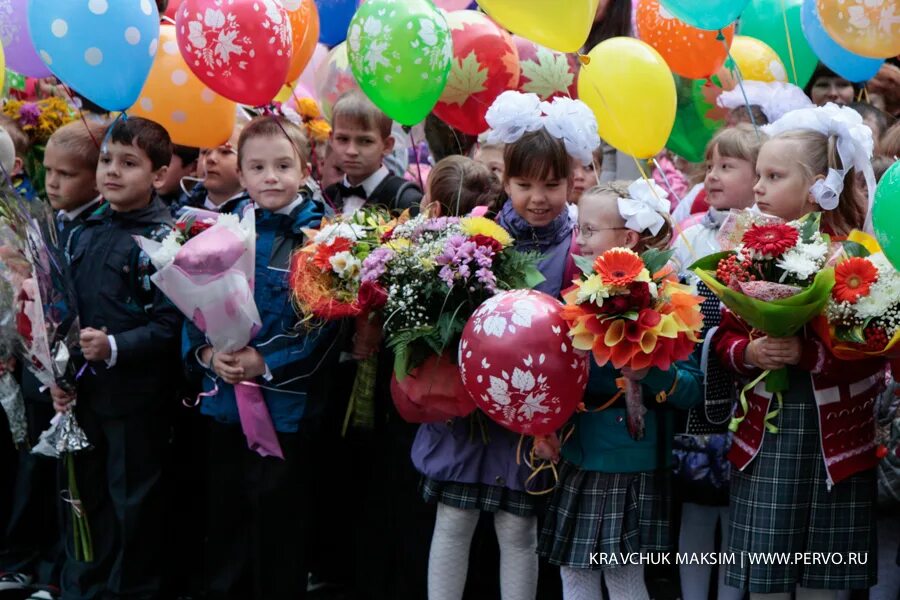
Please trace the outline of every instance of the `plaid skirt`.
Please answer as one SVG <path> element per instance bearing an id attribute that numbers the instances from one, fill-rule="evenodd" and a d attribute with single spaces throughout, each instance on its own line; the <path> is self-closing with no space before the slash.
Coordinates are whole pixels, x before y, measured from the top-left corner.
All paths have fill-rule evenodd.
<path id="1" fill-rule="evenodd" d="M 519 516 L 532 516 L 537 514 L 540 498 L 522 491 L 518 491 L 503 487 L 477 483 L 442 482 L 424 476 L 420 483 L 420 490 L 425 501 L 429 503 L 437 502 L 460 509 L 471 509 L 494 513 L 500 510 Z"/>
<path id="2" fill-rule="evenodd" d="M 876 582 L 876 538 L 874 528 L 875 475 L 873 471 L 860 473 L 838 483 L 829 492 L 819 436 L 817 410 L 813 400 L 809 377 L 791 378 L 791 388 L 785 395 L 780 413 L 774 420 L 778 433 L 766 432 L 761 449 L 753 461 L 742 471 L 732 470 L 730 494 L 730 538 L 728 551 L 735 553 L 735 564 L 726 566 L 726 584 L 756 593 L 780 593 L 792 591 L 797 584 L 811 589 L 866 589 Z M 792 555 L 799 552 L 838 553 L 843 564 L 795 564 Z M 749 553 L 791 553 L 790 564 L 750 564 Z M 849 564 L 851 551 L 860 553 L 866 564 Z"/>
<path id="3" fill-rule="evenodd" d="M 599 569 L 600 565 L 591 563 L 591 553 L 665 552 L 670 550 L 670 496 L 671 474 L 668 470 L 632 473 L 605 473 L 583 470 L 568 461 L 561 461 L 559 471 L 559 482 L 551 499 L 538 544 L 538 553 L 552 564 L 576 568 Z"/>

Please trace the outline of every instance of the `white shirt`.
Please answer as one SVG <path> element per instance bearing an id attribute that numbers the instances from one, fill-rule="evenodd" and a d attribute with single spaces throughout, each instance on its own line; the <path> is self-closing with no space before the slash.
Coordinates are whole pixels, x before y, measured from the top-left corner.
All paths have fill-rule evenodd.
<path id="1" fill-rule="evenodd" d="M 297 207 L 301 205 L 307 199 L 300 193 L 292 202 L 285 206 L 277 210 L 276 210 L 274 214 L 286 215 L 290 215 L 293 210 Z"/>
<path id="2" fill-rule="evenodd" d="M 359 185 L 364 189 L 367 197 L 371 196 L 374 191 L 390 173 L 383 165 Z M 343 214 L 347 216 L 351 215 L 363 206 L 366 200 L 365 198 L 359 198 L 354 195 L 349 198 L 343 198 Z M 346 174 L 342 181 L 343 185 L 350 187 L 354 187 L 349 181 Z"/>
<path id="3" fill-rule="evenodd" d="M 77 208 L 70 210 L 61 210 L 57 212 L 57 219 L 61 221 L 74 221 L 78 216 L 99 204 L 101 200 L 101 196 L 97 196 L 95 199 Z"/>
<path id="4" fill-rule="evenodd" d="M 204 208 L 211 211 L 215 212 L 219 212 L 222 206 L 223 206 L 228 202 L 241 196 L 244 192 L 242 191 L 229 198 L 223 203 L 218 205 L 211 201 L 208 194 L 204 201 Z"/>

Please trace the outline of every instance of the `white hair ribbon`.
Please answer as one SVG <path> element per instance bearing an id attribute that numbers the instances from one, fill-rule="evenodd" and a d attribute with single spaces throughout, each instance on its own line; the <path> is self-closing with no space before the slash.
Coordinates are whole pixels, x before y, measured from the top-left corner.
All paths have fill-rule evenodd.
<path id="1" fill-rule="evenodd" d="M 653 235 L 657 235 L 665 223 L 665 215 L 669 214 L 670 210 L 667 193 L 655 183 L 641 179 L 630 184 L 628 188 L 628 198 L 618 198 L 618 208 L 620 216 L 625 220 L 625 226 L 629 229 L 639 232 L 648 231 Z"/>

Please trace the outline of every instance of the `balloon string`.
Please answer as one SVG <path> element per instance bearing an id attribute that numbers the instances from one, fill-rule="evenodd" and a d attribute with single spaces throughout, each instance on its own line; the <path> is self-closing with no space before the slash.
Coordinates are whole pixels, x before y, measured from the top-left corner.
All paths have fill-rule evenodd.
<path id="1" fill-rule="evenodd" d="M 761 142 L 758 125 L 753 114 L 746 91 L 743 84 L 743 77 L 738 63 L 734 60 L 726 41 L 722 30 L 719 30 L 719 35 L 717 39 L 721 40 L 725 47 L 727 56 L 733 67 L 734 72 L 746 106 L 749 117 L 754 128 L 755 133 L 757 137 L 757 141 Z"/>
<path id="2" fill-rule="evenodd" d="M 68 86 L 57 79 L 60 83 L 59 84 L 69 98 L 72 104 L 76 109 L 91 139 L 98 150 L 101 148 L 101 144 L 96 138 L 90 128 L 83 111 L 76 101 Z"/>
<path id="3" fill-rule="evenodd" d="M 414 139 L 411 126 L 403 126 L 409 136 L 411 146 L 414 152 L 416 160 L 416 166 L 418 182 L 421 190 L 424 192 L 425 188 L 422 176 L 421 167 L 419 160 L 419 151 Z"/>
<path id="4" fill-rule="evenodd" d="M 792 41 L 790 35 L 789 25 L 787 17 L 787 11 L 785 5 L 785 0 L 781 0 L 781 5 L 787 46 L 795 85 L 800 85 L 797 73 L 792 45 Z"/>

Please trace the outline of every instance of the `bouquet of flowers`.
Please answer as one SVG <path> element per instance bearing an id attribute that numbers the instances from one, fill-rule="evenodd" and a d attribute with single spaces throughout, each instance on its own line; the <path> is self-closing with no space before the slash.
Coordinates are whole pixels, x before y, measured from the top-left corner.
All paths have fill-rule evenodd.
<path id="1" fill-rule="evenodd" d="M 830 239 L 820 232 L 821 213 L 811 213 L 796 221 L 780 222 L 745 211 L 732 216 L 743 225 L 725 228 L 733 240 L 739 237 L 740 243 L 733 249 L 708 256 L 694 263 L 691 269 L 729 309 L 755 330 L 772 337 L 792 336 L 825 309 L 834 281 L 834 269 L 827 268 L 830 252 Z M 740 396 L 743 415 L 747 414 L 746 392 L 765 379 L 767 390 L 775 394 L 780 406 L 782 393 L 788 385 L 786 368 L 775 371 L 764 371 L 757 379 L 746 386 Z M 744 416 L 733 418 L 730 427 L 734 432 Z M 769 414 L 767 419 L 778 414 L 777 410 Z"/>
<path id="2" fill-rule="evenodd" d="M 349 215 L 340 216 L 332 222 L 324 221 L 319 230 L 305 231 L 311 242 L 294 254 L 291 267 L 291 284 L 294 303 L 305 322 L 334 320 L 351 317 L 365 319 L 384 305 L 384 295 L 370 282 L 363 284 L 361 280 L 362 263 L 381 242 L 382 236 L 397 224 L 384 209 L 363 207 Z M 344 431 L 352 416 L 354 425 L 367 428 L 374 424 L 374 387 L 372 383 L 377 375 L 378 359 L 377 354 L 359 362 L 347 412 Z"/>
<path id="3" fill-rule="evenodd" d="M 862 232 L 853 231 L 844 245 L 844 251 L 834 270 L 835 283 L 823 315 L 816 318 L 812 323 L 815 330 L 834 356 L 848 360 L 857 360 L 881 356 L 893 359 L 900 356 L 900 274 L 883 253 L 874 238 Z"/>
<path id="4" fill-rule="evenodd" d="M 613 248 L 598 256 L 593 262 L 583 257 L 576 257 L 576 262 L 583 274 L 563 295 L 565 303 L 563 317 L 569 325 L 569 333 L 576 348 L 592 352 L 598 365 L 603 366 L 610 362 L 617 370 L 626 367 L 637 371 L 651 367 L 668 370 L 673 362 L 686 359 L 694 349 L 702 326 L 701 299 L 690 286 L 680 284 L 670 276 L 666 266 L 671 253 L 650 250 L 641 255 L 624 248 Z M 643 436 L 643 415 L 646 410 L 643 405 L 640 386 L 626 378 L 625 387 L 629 431 L 637 440 Z"/>
<path id="5" fill-rule="evenodd" d="M 28 443 L 24 400 L 19 386 L 12 374 L 9 370 L 14 360 L 14 353 L 17 347 L 17 338 L 15 300 L 13 290 L 5 279 L 0 279 L 0 403 L 6 415 L 14 445 L 18 448 L 27 447 Z"/>
<path id="6" fill-rule="evenodd" d="M 76 295 L 56 241 L 55 221 L 48 204 L 28 202 L 7 185 L 0 192 L 0 255 L 3 259 L 0 274 L 12 292 L 15 318 L 17 353 L 27 367 L 45 387 L 55 385 L 72 392 L 77 376 L 70 358 L 78 345 L 79 331 L 76 308 Z M 48 430 L 43 432 L 33 452 L 63 459 L 68 483 L 64 498 L 70 505 L 73 520 L 75 553 L 78 560 L 93 561 L 93 552 L 90 531 L 75 479 L 74 454 L 91 447 L 71 408 L 55 416 Z M 24 432 L 25 422 L 23 413 L 12 425 L 14 437 Z"/>
<path id="7" fill-rule="evenodd" d="M 235 352 L 247 346 L 262 325 L 253 294 L 253 283 L 255 271 L 255 217 L 252 207 L 247 207 L 242 218 L 232 214 L 204 213 L 190 213 L 161 243 L 140 236 L 135 238 L 157 270 L 151 277 L 152 281 L 186 317 L 203 333 L 216 352 Z M 259 388 L 249 384 L 241 384 L 234 387 L 242 427 L 250 448 L 263 456 L 283 457 L 271 418 Z M 217 388 L 206 395 L 216 395 Z"/>
<path id="8" fill-rule="evenodd" d="M 425 376 L 417 370 L 425 364 L 434 385 L 449 385 L 452 390 L 460 390 L 458 367 L 453 363 L 456 345 L 467 321 L 478 306 L 499 291 L 533 287 L 544 280 L 537 267 L 541 255 L 516 251 L 511 236 L 501 227 L 489 219 L 481 217 L 450 217 L 428 218 L 420 216 L 399 225 L 384 236 L 385 242 L 368 256 L 362 263 L 361 286 L 371 286 L 373 296 L 383 297 L 384 328 L 388 346 L 394 350 L 394 387 L 404 394 L 395 394 L 395 398 L 408 396 L 413 403 L 422 397 L 422 391 L 407 376 L 420 379 Z M 450 394 L 459 398 L 458 417 L 471 413 L 474 407 L 470 399 L 454 391 Z M 446 419 L 449 408 L 445 402 L 437 420 Z"/>

